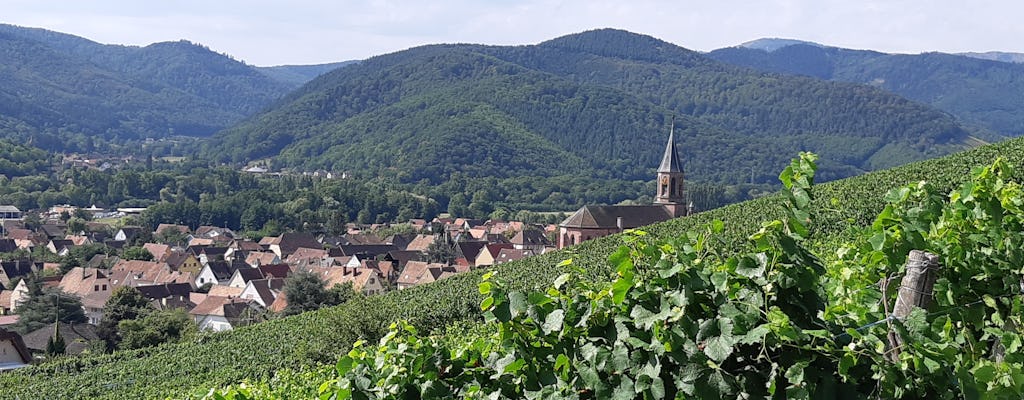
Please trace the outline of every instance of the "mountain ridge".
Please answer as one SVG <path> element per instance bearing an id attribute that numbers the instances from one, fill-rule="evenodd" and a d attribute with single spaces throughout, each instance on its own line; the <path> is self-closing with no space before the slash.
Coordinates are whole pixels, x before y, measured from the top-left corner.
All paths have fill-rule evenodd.
<path id="1" fill-rule="evenodd" d="M 368 166 L 360 160 L 385 160 L 369 168 L 369 173 L 396 167 L 413 178 L 443 181 L 449 175 L 421 174 L 388 154 L 411 154 L 425 166 L 439 165 L 446 157 L 427 154 L 408 140 L 447 140 L 442 128 L 400 120 L 414 114 L 405 114 L 387 122 L 379 117 L 355 118 L 362 113 L 376 114 L 390 107 L 425 109 L 442 101 L 470 108 L 489 108 L 497 120 L 511 118 L 536 135 L 587 162 L 582 172 L 617 179 L 647 179 L 663 146 L 670 116 L 678 116 L 683 128 L 679 139 L 692 141 L 686 152 L 690 174 L 701 180 L 742 183 L 755 171 L 754 182 L 769 182 L 777 166 L 788 161 L 787 149 L 810 147 L 825 154 L 823 177 L 833 179 L 965 148 L 969 135 L 947 115 L 867 86 L 770 76 L 713 60 L 701 54 L 652 37 L 607 28 L 561 37 L 529 46 L 429 45 L 375 57 L 322 75 L 281 99 L 277 107 L 214 136 L 205 154 L 221 162 L 242 162 L 270 157 L 279 167 L 360 170 Z M 750 155 L 728 154 L 744 172 L 724 171 L 716 166 L 714 149 L 732 147 Z M 494 146 L 481 149 L 476 159 L 494 158 L 517 150 L 496 140 Z M 486 120 L 483 129 L 502 138 L 509 125 Z M 394 126 L 414 127 L 403 133 L 405 139 L 399 139 Z M 372 146 L 362 138 L 383 134 Z M 900 122 L 892 117 L 892 110 L 904 110 Z M 522 169 L 510 168 L 504 175 L 522 173 Z M 334 147 L 328 158 L 320 150 Z M 550 148 L 546 143 L 529 149 Z M 640 147 L 625 140 L 639 140 Z M 429 104 L 416 96 L 428 96 Z M 540 170 L 538 176 L 554 175 Z"/>
<path id="2" fill-rule="evenodd" d="M 960 55 L 932 52 L 917 54 L 890 54 L 867 50 L 856 50 L 820 45 L 792 44 L 770 51 L 740 47 L 723 48 L 707 53 L 708 57 L 721 61 L 766 72 L 808 76 L 828 80 L 871 85 L 915 101 L 924 103 L 954 115 L 963 122 L 981 129 L 975 133 L 987 140 L 997 140 L 999 136 L 1015 136 L 1024 134 L 1024 96 L 1019 95 L 1024 89 L 1024 65 L 988 60 Z"/>

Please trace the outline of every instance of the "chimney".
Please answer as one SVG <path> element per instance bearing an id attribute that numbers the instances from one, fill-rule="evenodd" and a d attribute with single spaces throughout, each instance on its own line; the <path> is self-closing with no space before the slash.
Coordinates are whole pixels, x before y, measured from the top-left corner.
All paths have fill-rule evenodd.
<path id="1" fill-rule="evenodd" d="M 624 231 L 624 228 L 623 219 L 620 215 L 616 220 L 616 225 L 618 229 L 619 233 L 620 232 Z"/>

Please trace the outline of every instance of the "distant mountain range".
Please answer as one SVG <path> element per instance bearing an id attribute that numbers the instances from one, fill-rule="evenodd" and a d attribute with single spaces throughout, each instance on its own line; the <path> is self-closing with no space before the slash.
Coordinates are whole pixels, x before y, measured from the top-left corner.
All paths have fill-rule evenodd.
<path id="1" fill-rule="evenodd" d="M 275 167 L 342 170 L 372 174 L 394 174 L 409 182 L 444 182 L 454 176 L 513 178 L 575 175 L 605 179 L 648 180 L 661 154 L 672 117 L 690 178 L 721 183 L 774 183 L 774 173 L 800 149 L 822 154 L 820 178 L 833 179 L 931 157 L 1024 132 L 1024 65 L 947 54 L 899 55 L 837 48 L 788 39 L 763 39 L 702 54 L 651 37 L 618 30 L 602 29 L 558 38 L 532 46 L 444 45 L 425 46 L 363 60 L 304 66 L 253 67 L 188 41 L 156 43 L 145 47 L 105 45 L 68 34 L 0 24 L 0 138 L 52 151 L 138 150 L 140 141 L 187 136 L 198 138 L 198 145 L 176 145 L 169 150 L 220 162 L 241 163 L 266 159 Z"/>
<path id="2" fill-rule="evenodd" d="M 258 69 L 188 41 L 156 43 L 145 47 L 105 45 L 75 36 L 39 29 L 0 24 L 0 75 L 4 81 L 0 88 L 0 137 L 33 144 L 48 150 L 89 151 L 111 144 L 123 145 L 148 138 L 161 138 L 178 135 L 205 136 L 232 125 L 270 105 L 275 100 L 332 66 L 277 67 Z"/>
<path id="3" fill-rule="evenodd" d="M 925 103 L 952 114 L 965 123 L 1003 135 L 1017 136 L 1024 134 L 1024 64 L 999 61 L 1019 59 L 1015 53 L 988 53 L 965 55 L 927 53 L 915 55 L 886 53 L 830 47 L 814 43 L 785 39 L 759 39 L 739 46 L 711 51 L 708 57 L 727 63 L 754 68 L 761 71 L 800 75 L 829 80 L 865 84 L 881 88 L 909 99 Z M 995 137 L 978 134 L 991 139 Z"/>
<path id="4" fill-rule="evenodd" d="M 972 145 L 969 133 L 947 114 L 869 86 L 830 82 L 806 77 L 769 75 L 715 61 L 709 57 L 648 36 L 608 29 L 566 36 L 532 46 L 433 45 L 376 57 L 324 74 L 281 100 L 277 106 L 213 137 L 203 156 L 226 163 L 269 158 L 282 167 L 360 171 L 397 171 L 409 180 L 445 181 L 453 172 L 500 177 L 582 174 L 621 179 L 649 179 L 664 146 L 671 116 L 677 116 L 677 137 L 691 177 L 716 182 L 774 182 L 774 173 L 800 149 L 823 154 L 822 177 L 832 179 L 947 153 Z"/>

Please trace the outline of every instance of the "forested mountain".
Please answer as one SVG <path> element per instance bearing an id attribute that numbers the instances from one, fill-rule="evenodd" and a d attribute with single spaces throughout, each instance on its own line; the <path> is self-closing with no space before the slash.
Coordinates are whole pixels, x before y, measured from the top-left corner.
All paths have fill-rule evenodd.
<path id="1" fill-rule="evenodd" d="M 1024 134 L 1024 65 L 983 59 L 970 56 L 938 53 L 927 53 L 916 55 L 885 53 L 829 47 L 807 42 L 790 42 L 769 39 L 712 51 L 708 57 L 721 61 L 769 72 L 802 75 L 836 81 L 866 84 L 881 88 L 909 99 L 922 102 L 952 114 L 967 124 L 978 126 L 1000 134 L 1016 136 Z"/>
<path id="2" fill-rule="evenodd" d="M 355 60 L 345 61 L 332 63 L 309 65 L 285 65 L 265 67 L 257 67 L 257 70 L 277 81 L 291 85 L 296 88 L 325 73 L 338 68 L 359 62 Z"/>
<path id="3" fill-rule="evenodd" d="M 571 35 L 532 46 L 431 45 L 380 56 L 324 74 L 282 100 L 278 107 L 214 136 L 204 155 L 218 161 L 241 162 L 271 157 L 276 167 L 319 168 L 365 172 L 395 171 L 409 181 L 444 181 L 455 170 L 474 176 L 552 176 L 576 173 L 618 179 L 648 179 L 661 156 L 671 117 L 676 116 L 677 136 L 691 179 L 729 183 L 774 181 L 774 175 L 796 150 L 811 150 L 823 154 L 821 177 L 831 179 L 951 152 L 970 143 L 969 134 L 947 114 L 868 86 L 762 73 L 718 62 L 698 53 L 650 37 L 617 30 L 600 30 Z"/>
<path id="4" fill-rule="evenodd" d="M 0 87 L 0 137 L 33 144 L 47 150 L 89 151 L 108 144 L 125 144 L 148 138 L 160 138 L 177 135 L 205 136 L 235 123 L 267 106 L 290 89 L 289 84 L 274 80 L 252 67 L 199 45 L 185 41 L 158 43 L 144 47 L 105 45 L 70 35 L 38 29 L 0 25 L 0 71 L 4 83 Z"/>

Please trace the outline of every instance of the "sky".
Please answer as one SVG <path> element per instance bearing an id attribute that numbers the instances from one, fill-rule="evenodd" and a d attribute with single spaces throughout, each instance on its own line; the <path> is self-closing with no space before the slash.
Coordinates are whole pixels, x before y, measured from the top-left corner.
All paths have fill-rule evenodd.
<path id="1" fill-rule="evenodd" d="M 915 0 L 745 0 L 658 1 L 654 0 L 431 0 L 86 0 L 0 0 L 0 23 L 42 28 L 71 34 L 108 44 L 145 45 L 156 42 L 186 39 L 254 65 L 313 64 L 362 59 L 426 44 L 447 43 L 475 43 L 499 45 L 533 44 L 567 34 L 602 28 L 618 28 L 649 35 L 692 50 L 708 51 L 766 37 L 800 39 L 841 47 L 899 53 L 987 51 L 1024 52 L 1023 2 L 1012 0 Z"/>

